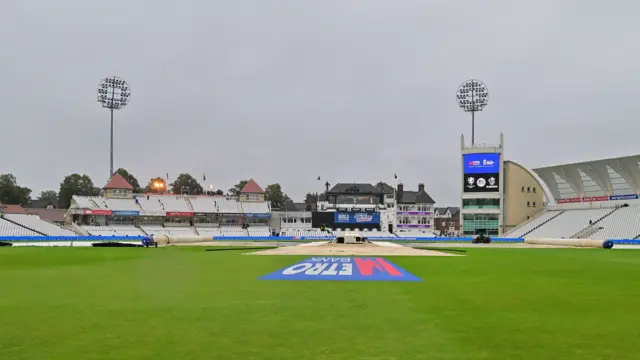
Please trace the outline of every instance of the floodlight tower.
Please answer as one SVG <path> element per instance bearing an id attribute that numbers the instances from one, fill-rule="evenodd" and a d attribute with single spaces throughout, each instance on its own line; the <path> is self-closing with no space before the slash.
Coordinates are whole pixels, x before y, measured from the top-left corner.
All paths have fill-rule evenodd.
<path id="1" fill-rule="evenodd" d="M 458 105 L 463 111 L 472 113 L 472 131 L 471 135 L 472 141 L 472 147 L 475 143 L 475 112 L 481 111 L 487 105 L 489 96 L 488 89 L 485 84 L 478 80 L 471 79 L 462 83 L 457 90 L 456 98 Z"/>
<path id="2" fill-rule="evenodd" d="M 130 89 L 127 83 L 122 79 L 116 76 L 112 76 L 103 79 L 100 83 L 97 90 L 97 96 L 98 102 L 102 104 L 102 107 L 110 110 L 110 172 L 109 179 L 114 173 L 114 167 L 113 163 L 114 153 L 114 110 L 118 110 L 124 108 L 129 102 L 131 95 Z"/>

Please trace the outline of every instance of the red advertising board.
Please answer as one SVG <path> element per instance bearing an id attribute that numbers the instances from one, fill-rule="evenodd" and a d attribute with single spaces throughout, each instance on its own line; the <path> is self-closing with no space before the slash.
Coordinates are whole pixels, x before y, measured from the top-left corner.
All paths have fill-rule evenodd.
<path id="1" fill-rule="evenodd" d="M 556 202 L 559 204 L 573 203 L 582 202 L 589 202 L 604 201 L 608 201 L 610 197 L 606 196 L 595 196 L 593 197 L 588 197 L 578 198 L 580 197 L 572 198 L 560 199 Z"/>
<path id="2" fill-rule="evenodd" d="M 606 196 L 596 196 L 594 197 L 585 197 L 581 200 L 584 202 L 589 202 L 604 201 L 608 201 L 610 197 Z"/>
<path id="3" fill-rule="evenodd" d="M 89 215 L 111 215 L 113 211 L 109 210 L 84 210 L 84 214 Z"/>
<path id="4" fill-rule="evenodd" d="M 166 216 L 181 216 L 183 217 L 194 216 L 194 213 L 192 212 L 166 212 Z"/>

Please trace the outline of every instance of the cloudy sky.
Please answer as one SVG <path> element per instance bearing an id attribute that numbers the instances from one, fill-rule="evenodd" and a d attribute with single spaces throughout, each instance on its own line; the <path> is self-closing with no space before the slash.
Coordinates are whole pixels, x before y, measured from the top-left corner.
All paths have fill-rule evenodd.
<path id="1" fill-rule="evenodd" d="M 19 182 L 35 191 L 57 187 L 64 176 L 72 172 L 88 173 L 100 186 L 107 180 L 109 168 L 109 113 L 96 102 L 96 86 L 104 76 L 117 75 L 127 80 L 133 90 L 130 105 L 116 113 L 115 166 L 130 169 L 143 183 L 152 176 L 190 172 L 225 190 L 242 178 L 254 177 L 261 185 L 277 182 L 298 202 L 306 192 L 323 189 L 316 176 L 332 182 L 392 182 L 396 172 L 409 190 L 422 181 L 440 206 L 460 203 L 460 133 L 470 134 L 470 116 L 456 107 L 455 90 L 468 77 L 483 80 L 490 89 L 489 105 L 477 117 L 477 142 L 496 143 L 500 132 L 505 134 L 506 157 L 530 168 L 554 164 L 638 153 L 640 61 L 638 2 L 621 0 L 609 2 L 590 0 L 458 0 L 226 0 L 107 0 L 3 0 L 0 15 L 0 95 L 1 143 L 0 172 L 14 172 Z"/>

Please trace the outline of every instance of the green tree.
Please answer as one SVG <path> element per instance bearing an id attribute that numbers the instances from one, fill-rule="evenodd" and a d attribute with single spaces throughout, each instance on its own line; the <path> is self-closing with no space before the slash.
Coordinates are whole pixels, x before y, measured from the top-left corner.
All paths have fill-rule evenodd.
<path id="1" fill-rule="evenodd" d="M 16 177 L 12 174 L 2 174 L 0 177 L 0 203 L 16 205 L 25 205 L 29 203 L 30 199 L 31 189 L 24 187 L 19 186 L 17 182 Z"/>
<path id="2" fill-rule="evenodd" d="M 203 188 L 191 174 L 183 173 L 178 175 L 178 176 L 174 182 L 170 184 L 171 190 L 174 194 L 179 194 L 198 195 L 203 194 Z"/>
<path id="3" fill-rule="evenodd" d="M 242 180 L 238 182 L 238 183 L 228 190 L 228 193 L 233 196 L 239 196 L 241 191 L 244 187 L 247 184 L 248 180 Z"/>
<path id="4" fill-rule="evenodd" d="M 150 179 L 147 185 L 142 191 L 145 193 L 161 193 L 167 191 L 167 187 L 165 178 L 159 177 L 155 177 Z"/>
<path id="5" fill-rule="evenodd" d="M 135 176 L 134 176 L 125 169 L 124 168 L 120 168 L 115 172 L 121 175 L 130 185 L 132 185 L 134 194 L 135 193 L 139 193 L 141 189 L 140 185 L 138 181 Z"/>
<path id="6" fill-rule="evenodd" d="M 45 191 L 41 191 L 38 197 L 38 200 L 44 200 L 48 201 L 54 205 L 57 201 L 58 197 L 58 193 L 54 190 L 43 190 Z"/>
<path id="7" fill-rule="evenodd" d="M 276 183 L 268 185 L 265 189 L 265 200 L 270 201 L 273 208 L 280 209 L 284 208 L 288 204 L 293 202 L 282 190 L 280 184 Z"/>
<path id="8" fill-rule="evenodd" d="M 319 198 L 319 194 L 317 193 L 307 193 L 304 201 L 307 204 L 313 204 L 317 203 Z"/>
<path id="9" fill-rule="evenodd" d="M 89 176 L 85 174 L 82 175 L 75 173 L 65 177 L 60 185 L 60 189 L 58 193 L 59 199 L 59 208 L 67 208 L 70 206 L 73 195 L 86 196 L 96 196 L 100 195 L 101 191 L 99 188 L 95 187 L 93 182 Z"/>

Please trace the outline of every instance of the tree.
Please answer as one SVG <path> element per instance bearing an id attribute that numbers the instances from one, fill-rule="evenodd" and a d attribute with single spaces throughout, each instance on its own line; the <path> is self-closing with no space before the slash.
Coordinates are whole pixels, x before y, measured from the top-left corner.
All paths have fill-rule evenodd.
<path id="1" fill-rule="evenodd" d="M 241 191 L 248 182 L 248 180 L 242 180 L 238 182 L 238 183 L 228 190 L 228 193 L 233 196 L 239 196 Z"/>
<path id="2" fill-rule="evenodd" d="M 140 185 L 137 179 L 130 173 L 125 169 L 123 168 L 119 168 L 115 173 L 119 174 L 131 185 L 132 185 L 134 194 L 135 193 L 139 193 L 141 189 Z"/>
<path id="3" fill-rule="evenodd" d="M 25 205 L 29 203 L 30 199 L 31 189 L 24 187 L 18 186 L 16 178 L 13 174 L 2 174 L 0 177 L 0 203 L 16 205 Z"/>
<path id="4" fill-rule="evenodd" d="M 265 200 L 270 201 L 273 208 L 280 209 L 284 208 L 288 204 L 293 202 L 284 192 L 283 194 L 280 184 L 277 183 L 269 185 L 265 188 Z"/>
<path id="5" fill-rule="evenodd" d="M 304 201 L 307 204 L 314 204 L 318 202 L 319 198 L 319 194 L 317 193 L 307 193 Z"/>
<path id="6" fill-rule="evenodd" d="M 147 185 L 143 190 L 144 193 L 161 193 L 166 191 L 167 189 L 166 181 L 164 178 L 160 177 L 153 177 L 155 178 L 151 178 Z"/>
<path id="7" fill-rule="evenodd" d="M 38 200 L 44 200 L 49 202 L 52 204 L 56 204 L 58 197 L 58 193 L 54 190 L 43 190 L 45 191 L 41 191 L 38 197 Z"/>
<path id="8" fill-rule="evenodd" d="M 374 187 L 379 191 L 385 194 L 393 194 L 394 192 L 394 188 L 385 182 L 378 182 Z"/>
<path id="9" fill-rule="evenodd" d="M 89 176 L 85 174 L 82 175 L 75 173 L 65 177 L 60 185 L 60 189 L 58 193 L 59 201 L 59 208 L 67 208 L 70 206 L 73 195 L 84 196 L 96 196 L 100 195 L 101 191 L 99 188 L 95 187 L 93 182 Z"/>
<path id="10" fill-rule="evenodd" d="M 174 194 L 179 194 L 198 195 L 203 194 L 203 188 L 191 174 L 183 173 L 178 176 L 174 182 L 170 184 L 171 190 Z"/>

